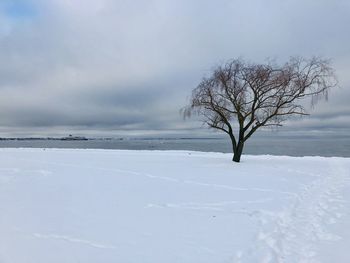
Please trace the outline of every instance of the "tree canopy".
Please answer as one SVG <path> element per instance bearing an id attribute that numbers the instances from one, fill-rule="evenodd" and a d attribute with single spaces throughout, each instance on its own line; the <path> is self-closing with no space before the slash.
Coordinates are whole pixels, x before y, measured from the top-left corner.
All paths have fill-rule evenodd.
<path id="1" fill-rule="evenodd" d="M 185 109 L 184 114 L 187 118 L 193 113 L 201 115 L 204 123 L 211 127 L 227 133 L 230 137 L 234 154 L 233 161 L 239 162 L 245 141 L 260 127 L 273 126 L 281 126 L 286 119 L 293 115 L 308 115 L 300 100 L 307 97 L 312 97 L 313 104 L 320 97 L 327 97 L 329 89 L 337 85 L 334 71 L 328 60 L 315 57 L 310 59 L 292 57 L 286 64 L 279 66 L 274 63 L 258 64 L 252 64 L 239 59 L 232 60 L 214 69 L 210 77 L 204 77 L 197 87 L 193 90 L 189 105 Z M 237 132 L 233 129 L 238 126 Z"/>

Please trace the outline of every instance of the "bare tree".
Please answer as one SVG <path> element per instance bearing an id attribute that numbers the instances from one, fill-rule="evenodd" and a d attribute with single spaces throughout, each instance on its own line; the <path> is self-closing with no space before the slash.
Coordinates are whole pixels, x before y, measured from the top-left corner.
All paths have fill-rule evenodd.
<path id="1" fill-rule="evenodd" d="M 321 97 L 327 98 L 328 90 L 338 84 L 329 61 L 315 57 L 311 59 L 297 58 L 293 57 L 281 67 L 273 63 L 261 64 L 250 64 L 240 60 L 233 60 L 215 69 L 209 77 L 205 77 L 193 91 L 190 103 L 184 110 L 184 117 L 190 117 L 192 113 L 196 113 L 204 117 L 203 122 L 212 128 L 220 130 L 228 134 L 232 143 L 233 161 L 240 162 L 241 155 L 245 143 L 258 128 L 269 126 L 282 126 L 282 122 L 292 115 L 308 115 L 301 103 L 301 99 L 311 96 L 313 105 L 317 99 Z"/>

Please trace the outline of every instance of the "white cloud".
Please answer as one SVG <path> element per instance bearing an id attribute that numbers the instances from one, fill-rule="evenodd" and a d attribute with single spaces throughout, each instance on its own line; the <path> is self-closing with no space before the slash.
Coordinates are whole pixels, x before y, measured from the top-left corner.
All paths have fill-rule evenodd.
<path id="1" fill-rule="evenodd" d="M 0 15 L 0 89 L 2 93 L 0 100 L 0 123 L 5 131 L 7 127 L 38 129 L 44 133 L 59 125 L 73 129 L 77 126 L 84 126 L 86 130 L 103 130 L 109 127 L 115 127 L 145 130 L 150 129 L 181 129 L 199 127 L 196 122 L 184 122 L 178 112 L 202 76 L 218 63 L 230 58 L 241 56 L 253 61 L 263 61 L 267 56 L 283 60 L 292 55 L 322 55 L 333 58 L 343 90 L 332 93 L 328 105 L 320 104 L 313 115 L 320 120 L 331 111 L 336 113 L 350 111 L 347 102 L 350 81 L 347 73 L 350 68 L 349 45 L 350 37 L 346 33 L 350 19 L 348 15 L 350 5 L 343 1 L 287 1 L 281 2 L 276 0 L 247 2 L 223 0 L 217 1 L 170 1 L 54 0 L 32 0 L 36 13 L 20 22 L 3 11 Z M 312 122 L 312 118 L 299 123 L 305 127 Z M 129 119 L 130 123 L 126 126 L 124 119 Z M 333 122 L 328 126 L 337 128 Z"/>

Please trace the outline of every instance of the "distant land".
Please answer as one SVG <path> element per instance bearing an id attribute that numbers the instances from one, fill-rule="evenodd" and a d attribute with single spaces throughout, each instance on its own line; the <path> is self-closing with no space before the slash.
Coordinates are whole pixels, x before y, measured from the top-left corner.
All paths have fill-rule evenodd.
<path id="1" fill-rule="evenodd" d="M 83 141 L 90 140 L 87 138 L 82 136 L 78 136 L 68 135 L 70 136 L 62 137 L 32 137 L 14 138 L 0 138 L 0 140 L 55 140 L 72 141 Z"/>
<path id="2" fill-rule="evenodd" d="M 0 141 L 13 141 L 17 140 L 22 141 L 34 140 L 32 141 L 43 140 L 53 140 L 58 141 L 56 140 L 65 141 L 78 141 L 99 140 L 219 140 L 224 139 L 221 137 L 216 138 L 214 137 L 176 137 L 172 138 L 166 137 L 133 137 L 129 138 L 129 137 L 125 138 L 121 137 L 117 138 L 106 137 L 100 138 L 89 138 L 82 136 L 73 136 L 69 135 L 71 136 L 61 137 L 0 137 Z"/>

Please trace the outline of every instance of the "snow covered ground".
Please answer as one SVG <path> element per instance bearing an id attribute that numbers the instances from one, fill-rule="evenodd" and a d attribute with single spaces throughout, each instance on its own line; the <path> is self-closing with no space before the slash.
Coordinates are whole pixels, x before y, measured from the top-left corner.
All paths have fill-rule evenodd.
<path id="1" fill-rule="evenodd" d="M 66 263 L 77 262 L 116 263 L 166 263 L 181 262 L 185 263 L 274 262 L 350 262 L 350 158 L 243 156 L 242 164 L 232 163 L 230 154 L 177 151 L 70 150 L 60 149 L 0 149 L 0 263 Z"/>

